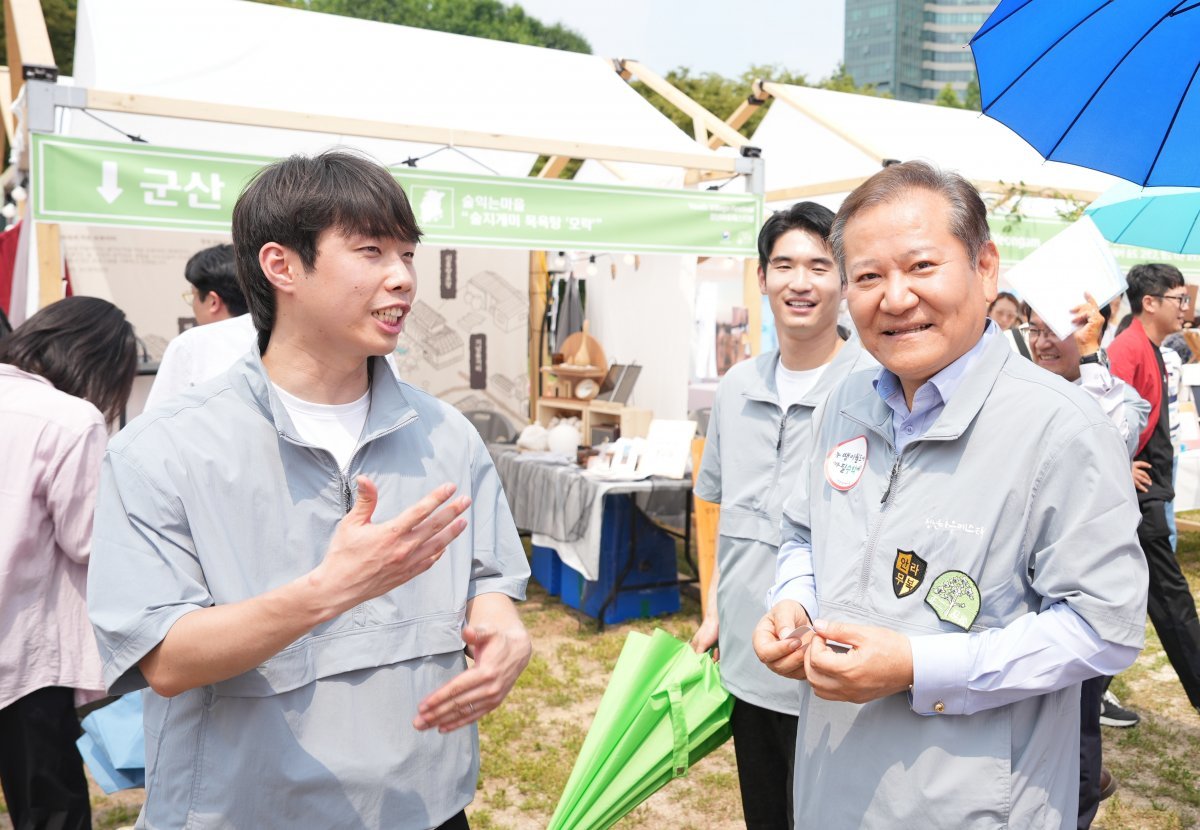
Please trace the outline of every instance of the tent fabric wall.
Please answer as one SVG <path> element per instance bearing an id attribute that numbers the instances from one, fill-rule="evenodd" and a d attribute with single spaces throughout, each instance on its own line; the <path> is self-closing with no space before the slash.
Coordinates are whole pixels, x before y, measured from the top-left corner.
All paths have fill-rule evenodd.
<path id="1" fill-rule="evenodd" d="M 752 143 L 762 148 L 766 164 L 767 192 L 871 175 L 879 169 L 882 159 L 924 159 L 978 182 L 1024 183 L 1032 187 L 1100 193 L 1117 181 L 1114 177 L 1071 165 L 1044 161 L 1032 147 L 1002 124 L 971 111 L 788 85 L 773 85 L 780 93 L 755 133 Z"/>

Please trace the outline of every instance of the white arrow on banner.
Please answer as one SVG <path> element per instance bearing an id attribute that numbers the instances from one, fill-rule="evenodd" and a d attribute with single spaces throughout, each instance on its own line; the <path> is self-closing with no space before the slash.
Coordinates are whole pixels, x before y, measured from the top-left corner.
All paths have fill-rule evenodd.
<path id="1" fill-rule="evenodd" d="M 116 161 L 102 161 L 102 185 L 96 188 L 101 197 L 105 199 L 107 203 L 111 204 L 124 192 L 118 185 L 118 165 Z"/>

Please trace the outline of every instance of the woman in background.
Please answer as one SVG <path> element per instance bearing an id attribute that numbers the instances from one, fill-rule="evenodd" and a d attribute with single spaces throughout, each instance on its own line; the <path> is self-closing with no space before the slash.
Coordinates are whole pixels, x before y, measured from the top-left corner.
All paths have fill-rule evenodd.
<path id="1" fill-rule="evenodd" d="M 136 346 L 132 327 L 118 307 L 95 297 L 72 297 L 47 306 L 0 341 L 0 783 L 15 830 L 91 828 L 88 788 L 75 742 L 80 733 L 75 706 L 101 697 L 104 689 L 98 652 L 86 610 L 85 592 L 96 490 L 109 427 L 119 416 L 130 393 L 136 369 Z"/>

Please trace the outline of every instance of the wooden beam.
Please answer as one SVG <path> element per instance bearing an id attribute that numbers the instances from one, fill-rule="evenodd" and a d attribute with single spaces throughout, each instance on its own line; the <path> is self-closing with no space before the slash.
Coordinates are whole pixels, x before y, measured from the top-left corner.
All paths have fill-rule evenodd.
<path id="1" fill-rule="evenodd" d="M 785 102 L 830 131 L 865 154 L 877 164 L 881 164 L 884 159 L 888 157 L 876 148 L 859 137 L 848 132 L 840 125 L 809 109 L 793 95 L 788 86 L 774 83 L 768 82 L 763 84 L 764 90 L 773 96 Z"/>
<path id="2" fill-rule="evenodd" d="M 535 250 L 530 252 L 528 285 L 529 303 L 529 329 L 528 364 L 529 392 L 529 418 L 531 422 L 535 420 L 539 386 L 542 376 L 541 369 L 545 347 L 539 334 L 548 301 L 547 292 L 549 279 L 545 251 Z"/>
<path id="3" fill-rule="evenodd" d="M 667 80 L 639 62 L 632 60 L 626 60 L 621 63 L 625 69 L 631 72 L 641 81 L 673 105 L 703 125 L 707 131 L 724 143 L 734 147 L 746 146 L 749 142 L 746 138 L 674 86 Z"/>
<path id="4" fill-rule="evenodd" d="M 694 138 L 698 144 L 706 144 L 708 140 L 708 134 L 702 120 L 693 116 L 692 122 L 693 124 L 693 134 Z"/>
<path id="5" fill-rule="evenodd" d="M 40 0 L 4 0 L 5 37 L 8 64 L 13 70 L 8 78 L 11 97 L 15 100 L 25 81 L 25 67 L 37 67 L 42 70 L 41 76 L 48 80 L 54 80 L 57 76 L 57 70 L 41 6 Z"/>
<path id="6" fill-rule="evenodd" d="M 38 308 L 42 308 L 63 298 L 64 294 L 60 227 L 57 223 L 35 223 L 37 238 L 37 251 L 39 286 L 39 295 Z"/>
<path id="7" fill-rule="evenodd" d="M 756 257 L 743 259 L 743 301 L 748 311 L 748 328 L 747 335 L 753 356 L 759 355 L 761 350 L 762 319 L 761 312 L 761 293 L 758 282 L 758 261 Z"/>
<path id="8" fill-rule="evenodd" d="M 559 178 L 570 161 L 570 157 L 560 156 L 551 156 L 536 176 L 539 178 Z"/>
<path id="9" fill-rule="evenodd" d="M 622 171 L 612 163 L 604 160 L 598 160 L 598 163 L 605 169 L 620 181 L 627 181 L 629 177 Z"/>
<path id="10" fill-rule="evenodd" d="M 735 172 L 737 159 L 718 156 L 705 149 L 693 153 L 566 141 L 532 136 L 519 136 L 360 119 L 333 117 L 318 113 L 287 111 L 88 89 L 86 107 L 92 110 L 270 127 L 285 129 L 426 143 L 436 145 L 483 148 L 578 158 L 630 162 L 689 168 Z"/>
<path id="11" fill-rule="evenodd" d="M 752 84 L 752 92 L 724 121 L 734 130 L 739 130 L 760 107 L 764 105 L 771 96 L 763 87 L 762 79 L 756 79 Z M 708 142 L 709 149 L 716 149 L 725 143 L 714 135 Z"/>
<path id="12" fill-rule="evenodd" d="M 12 105 L 13 100 L 10 90 L 10 73 L 7 67 L 0 67 L 0 117 L 3 121 L 4 135 L 7 140 L 8 146 L 12 145 L 14 138 L 15 126 Z"/>
<path id="13" fill-rule="evenodd" d="M 764 196 L 765 202 L 792 201 L 817 196 L 851 191 L 869 177 L 864 175 L 859 177 L 822 182 L 801 186 L 780 189 L 767 192 Z"/>

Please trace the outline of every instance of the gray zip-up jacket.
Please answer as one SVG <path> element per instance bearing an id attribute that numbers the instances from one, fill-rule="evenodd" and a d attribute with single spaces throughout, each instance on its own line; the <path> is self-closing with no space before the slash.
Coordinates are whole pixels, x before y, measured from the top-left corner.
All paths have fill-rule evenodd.
<path id="1" fill-rule="evenodd" d="M 373 360 L 370 406 L 363 435 L 344 476 L 329 453 L 300 442 L 255 349 L 221 378 L 193 388 L 135 420 L 111 441 L 103 466 L 88 587 L 89 605 L 110 692 L 122 693 L 147 686 L 137 664 L 191 610 L 252 598 L 307 573 L 322 560 L 335 527 L 352 504 L 355 475 L 367 475 L 379 487 L 376 521 L 393 517 L 446 480 L 473 497 L 466 528 L 429 572 L 318 627 L 252 671 L 167 699 L 146 691 L 147 796 L 139 828 L 397 828 L 421 830 L 443 823 L 472 800 L 478 768 L 476 730 L 472 727 L 444 735 L 413 730 L 418 701 L 465 669 L 461 631 L 467 599 L 490 591 L 523 599 L 528 566 L 499 481 L 482 441 L 466 419 L 440 400 L 395 379 L 383 360 Z"/>
<path id="2" fill-rule="evenodd" d="M 765 612 L 765 596 L 773 581 L 779 547 L 782 507 L 806 459 L 811 444 L 813 413 L 836 385 L 857 368 L 877 365 L 853 335 L 844 345 L 807 395 L 785 413 L 780 406 L 775 374 L 780 352 L 776 350 L 733 366 L 718 386 L 695 490 L 699 497 L 721 505 L 717 557 L 719 573 L 717 601 L 721 681 L 734 696 L 758 706 L 793 715 L 798 713 L 799 700 L 796 683 L 773 673 L 758 660 L 751 644 L 752 631 Z"/>
<path id="3" fill-rule="evenodd" d="M 1138 648 L 1143 644 L 1148 573 L 1135 536 L 1139 517 L 1125 450 L 1116 429 L 1084 391 L 1013 353 L 1004 340 L 993 338 L 926 435 L 895 454 L 891 411 L 871 386 L 876 371 L 856 372 L 829 396 L 796 497 L 785 506 L 785 536 L 811 542 L 821 617 L 884 627 L 912 636 L 963 633 L 956 620 L 976 633 L 1001 628 L 1063 600 L 1107 642 Z M 802 682 L 795 777 L 796 826 L 829 828 L 1073 828 L 1078 802 L 1079 684 L 968 715 L 918 715 L 904 693 L 860 705 L 821 700 Z M 930 589 L 949 570 L 964 573 L 978 586 L 978 615 L 970 619 L 969 599 L 950 597 L 951 609 Z"/>

